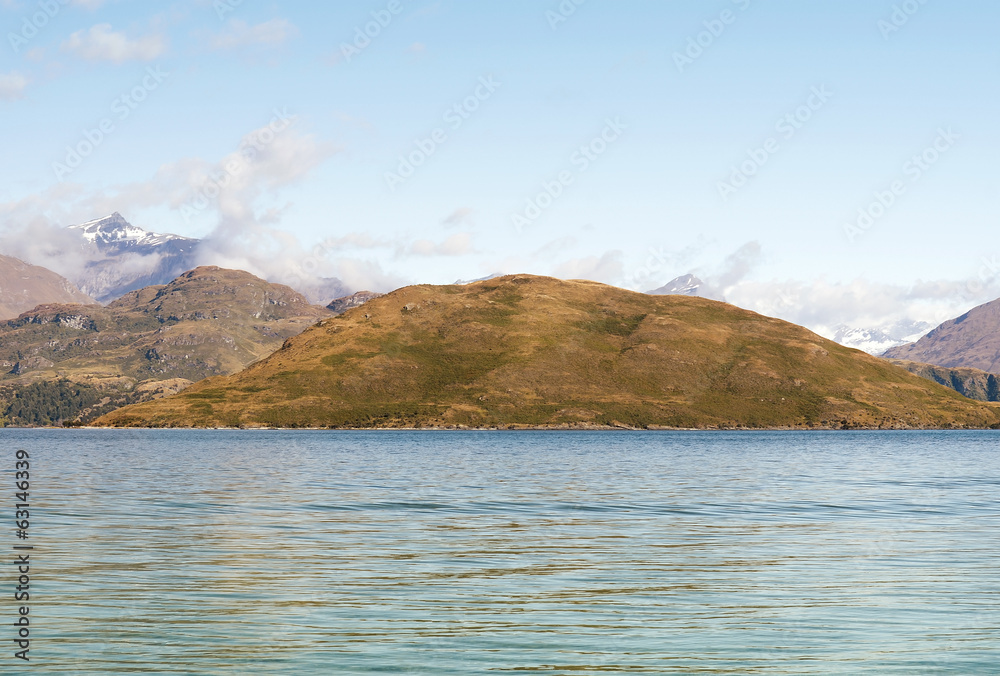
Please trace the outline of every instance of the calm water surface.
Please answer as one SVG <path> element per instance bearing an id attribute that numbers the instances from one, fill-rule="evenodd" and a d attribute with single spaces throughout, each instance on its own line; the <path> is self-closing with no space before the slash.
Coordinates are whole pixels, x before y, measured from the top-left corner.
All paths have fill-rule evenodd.
<path id="1" fill-rule="evenodd" d="M 32 662 L 27 669 L 13 660 L 13 567 L 4 565 L 1 673 L 368 674 L 1000 674 L 1000 433 L 523 433 L 76 431 L 2 431 L 2 480 L 11 487 L 15 448 L 32 455 Z M 14 490 L 3 502 L 3 519 L 10 523 Z M 7 528 L 2 550 L 11 553 L 15 537 Z"/>

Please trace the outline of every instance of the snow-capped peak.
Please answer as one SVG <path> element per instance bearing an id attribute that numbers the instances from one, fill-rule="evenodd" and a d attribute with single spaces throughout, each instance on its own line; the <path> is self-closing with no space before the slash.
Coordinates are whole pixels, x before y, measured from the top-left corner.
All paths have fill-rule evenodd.
<path id="1" fill-rule="evenodd" d="M 934 327 L 930 323 L 914 321 L 902 321 L 891 325 L 875 328 L 855 328 L 844 325 L 838 326 L 832 340 L 843 345 L 864 351 L 877 356 L 894 347 L 914 342 L 922 337 Z"/>
<path id="2" fill-rule="evenodd" d="M 700 296 L 705 285 L 703 281 L 697 277 L 691 274 L 687 274 L 674 279 L 662 287 L 646 292 L 651 295 L 677 295 Z"/>
<path id="3" fill-rule="evenodd" d="M 146 246 L 162 244 L 172 240 L 184 240 L 188 239 L 177 235 L 153 233 L 132 225 L 123 217 L 116 212 L 109 216 L 78 225 L 69 226 L 69 229 L 79 231 L 82 237 L 90 243 L 101 245 L 116 244 L 121 245 Z"/>

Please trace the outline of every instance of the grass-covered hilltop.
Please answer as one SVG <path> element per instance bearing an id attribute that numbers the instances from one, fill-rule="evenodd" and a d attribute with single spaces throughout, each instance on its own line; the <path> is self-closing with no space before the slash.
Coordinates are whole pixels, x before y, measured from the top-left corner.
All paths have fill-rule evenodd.
<path id="1" fill-rule="evenodd" d="M 596 283 L 517 275 L 461 286 L 411 286 L 375 299 L 336 318 L 327 319 L 286 342 L 280 351 L 234 375 L 208 378 L 171 397 L 118 410 L 97 420 L 96 425 L 163 427 L 291 427 L 331 428 L 451 427 L 820 428 L 1000 428 L 1000 405 L 974 401 L 885 361 L 822 338 L 801 327 L 718 302 L 693 297 L 644 295 Z"/>

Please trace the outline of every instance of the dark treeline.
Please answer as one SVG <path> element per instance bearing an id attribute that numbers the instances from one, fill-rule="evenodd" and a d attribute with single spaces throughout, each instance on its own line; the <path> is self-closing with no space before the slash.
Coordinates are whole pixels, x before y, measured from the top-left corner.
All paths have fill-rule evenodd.
<path id="1" fill-rule="evenodd" d="M 109 391 L 65 380 L 19 385 L 10 384 L 0 385 L 0 426 L 61 426 L 74 423 L 85 423 L 114 408 L 130 403 L 138 397 L 133 392 Z"/>

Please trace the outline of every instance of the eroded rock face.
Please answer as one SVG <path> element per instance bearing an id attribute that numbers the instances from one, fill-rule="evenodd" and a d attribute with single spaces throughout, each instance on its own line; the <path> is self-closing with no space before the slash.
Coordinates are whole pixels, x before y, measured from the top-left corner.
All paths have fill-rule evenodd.
<path id="1" fill-rule="evenodd" d="M 361 291 L 351 295 L 336 299 L 329 304 L 327 308 L 336 314 L 342 314 L 347 311 L 354 308 L 359 307 L 372 300 L 382 296 L 385 294 L 367 291 Z"/>
<path id="2" fill-rule="evenodd" d="M 1000 379 L 996 375 L 972 368 L 949 368 L 902 360 L 889 360 L 893 363 L 915 374 L 948 387 L 971 399 L 994 402 L 1000 401 Z"/>
<path id="3" fill-rule="evenodd" d="M 22 375 L 30 371 L 49 368 L 53 366 L 54 362 L 41 357 L 31 357 L 18 362 L 14 366 L 10 373 L 13 375 Z"/>
<path id="4" fill-rule="evenodd" d="M 32 324 L 38 325 L 55 324 L 70 329 L 81 331 L 98 331 L 98 326 L 94 312 L 100 313 L 102 309 L 98 306 L 70 305 L 41 305 L 28 312 L 22 313 L 17 319 L 9 321 L 8 325 L 14 327 Z"/>

